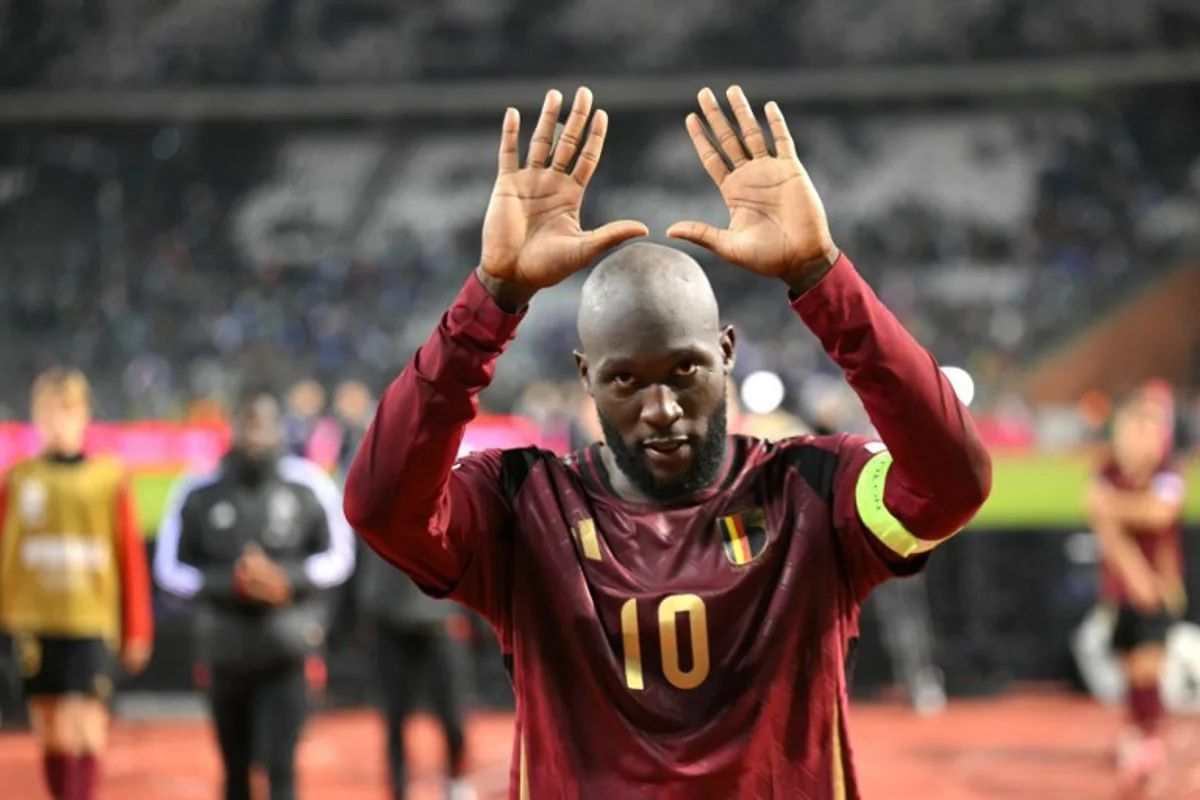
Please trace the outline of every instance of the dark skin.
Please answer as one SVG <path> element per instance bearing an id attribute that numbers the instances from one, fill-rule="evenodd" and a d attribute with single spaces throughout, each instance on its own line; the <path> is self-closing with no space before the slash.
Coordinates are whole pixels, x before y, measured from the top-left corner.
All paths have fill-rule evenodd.
<path id="1" fill-rule="evenodd" d="M 282 445 L 284 435 L 281 410 L 278 401 L 268 395 L 260 395 L 253 398 L 241 408 L 237 422 L 237 437 L 235 445 L 241 453 L 252 459 L 269 459 L 274 457 Z M 235 566 L 235 579 L 242 595 L 250 600 L 268 605 L 282 605 L 291 598 L 291 587 L 283 569 L 269 558 L 259 545 L 249 544 Z"/>
<path id="2" fill-rule="evenodd" d="M 582 379 L 606 424 L 606 460 L 615 487 L 622 495 L 662 500 L 673 488 L 692 488 L 694 458 L 711 454 L 704 448 L 723 409 L 724 385 L 733 357 L 734 334 L 717 326 L 715 300 L 693 261 L 667 248 L 630 247 L 599 267 L 591 291 L 598 300 L 579 319 L 583 350 L 577 355 Z M 611 222 L 588 232 L 580 227 L 581 198 L 600 160 L 609 119 L 603 110 L 593 110 L 593 93 L 580 87 L 557 142 L 553 135 L 564 106 L 560 92 L 548 92 L 523 167 L 520 162 L 520 118 L 515 108 L 506 111 L 499 150 L 497 179 L 484 221 L 478 278 L 501 308 L 514 313 L 524 309 L 538 290 L 560 283 L 618 245 L 649 233 L 643 224 L 630 220 Z M 725 94 L 732 114 L 725 113 L 710 88 L 698 93 L 700 113 L 687 116 L 686 127 L 703 166 L 719 190 L 730 213 L 725 229 L 699 221 L 676 222 L 666 235 L 707 248 L 727 263 L 782 282 L 794 295 L 808 290 L 826 275 L 839 257 L 820 198 L 801 163 L 783 114 L 775 103 L 765 105 L 766 129 L 760 124 L 742 90 L 734 85 Z"/>
<path id="3" fill-rule="evenodd" d="M 713 415 L 725 415 L 726 382 L 734 362 L 734 329 L 719 326 L 717 302 L 703 271 L 693 259 L 673 248 L 649 244 L 634 244 L 608 256 L 594 269 L 584 287 L 578 324 L 582 349 L 575 354 L 583 387 L 595 401 L 609 447 L 601 451 L 614 488 L 622 497 L 638 500 L 663 500 L 707 486 L 724 456 L 724 419 L 713 432 Z M 709 434 L 721 436 L 721 442 L 708 442 Z"/>

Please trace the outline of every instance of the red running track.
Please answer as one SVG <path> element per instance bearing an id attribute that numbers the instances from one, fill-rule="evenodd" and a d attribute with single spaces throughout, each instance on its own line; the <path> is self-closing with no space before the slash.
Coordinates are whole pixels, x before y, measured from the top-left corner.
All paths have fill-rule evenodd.
<path id="1" fill-rule="evenodd" d="M 957 702 L 941 717 L 921 720 L 899 705 L 861 705 L 852 715 L 853 745 L 867 800 L 1103 800 L 1129 797 L 1116 792 L 1109 755 L 1120 721 L 1117 713 L 1081 699 L 1055 695 L 1026 695 L 979 702 Z M 106 763 L 101 800 L 213 800 L 218 797 L 218 764 L 207 728 L 198 721 L 118 723 Z M 310 726 L 300 755 L 302 800 L 385 800 L 381 725 L 368 712 L 324 715 Z M 473 774 L 481 799 L 504 798 L 511 738 L 511 717 L 482 713 L 473 718 L 468 732 Z M 1200 800 L 1200 722 L 1179 719 L 1172 726 L 1172 765 L 1156 789 L 1142 796 L 1165 800 Z M 26 735 L 0 737 L 0 799 L 39 800 L 43 797 L 35 745 Z M 419 718 L 413 721 L 410 742 L 415 774 L 414 800 L 440 800 L 438 768 L 443 754 L 432 722 Z"/>

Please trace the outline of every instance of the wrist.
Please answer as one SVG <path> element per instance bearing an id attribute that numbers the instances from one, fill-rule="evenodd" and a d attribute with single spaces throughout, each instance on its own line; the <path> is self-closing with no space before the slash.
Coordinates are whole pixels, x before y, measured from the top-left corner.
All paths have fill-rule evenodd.
<path id="1" fill-rule="evenodd" d="M 530 302 L 537 290 L 529 286 L 493 276 L 481 266 L 476 268 L 476 276 L 481 284 L 500 308 L 510 314 L 516 314 L 522 311 Z"/>
<path id="2" fill-rule="evenodd" d="M 821 255 L 815 258 L 797 264 L 787 269 L 779 276 L 787 286 L 793 295 L 798 296 L 809 290 L 828 274 L 841 256 L 841 251 L 831 241 Z"/>

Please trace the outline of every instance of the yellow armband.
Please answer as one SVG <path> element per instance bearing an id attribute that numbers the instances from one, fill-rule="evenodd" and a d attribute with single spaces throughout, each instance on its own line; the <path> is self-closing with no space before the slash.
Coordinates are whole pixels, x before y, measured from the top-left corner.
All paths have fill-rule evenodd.
<path id="1" fill-rule="evenodd" d="M 893 515 L 885 505 L 884 498 L 887 475 L 894 461 L 890 452 L 884 450 L 874 455 L 863 467 L 858 478 L 855 491 L 857 511 L 862 522 L 889 550 L 904 558 L 930 551 L 945 540 L 929 541 L 919 538 L 906 529 L 902 522 Z"/>

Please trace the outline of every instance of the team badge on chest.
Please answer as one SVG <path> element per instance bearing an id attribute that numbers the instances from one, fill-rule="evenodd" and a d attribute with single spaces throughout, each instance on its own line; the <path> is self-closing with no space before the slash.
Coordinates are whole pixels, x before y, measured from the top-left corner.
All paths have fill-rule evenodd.
<path id="1" fill-rule="evenodd" d="M 299 503 L 295 494 L 290 489 L 278 488 L 271 493 L 268 500 L 268 516 L 264 543 L 270 546 L 287 546 L 292 544 L 300 537 L 296 524 L 299 511 Z"/>
<path id="2" fill-rule="evenodd" d="M 769 542 L 769 530 L 764 510 L 759 507 L 719 518 L 717 524 L 723 539 L 724 552 L 729 561 L 736 566 L 742 566 L 751 563 L 765 550 Z"/>
<path id="3" fill-rule="evenodd" d="M 212 506 L 209 510 L 208 515 L 209 524 L 215 529 L 224 531 L 230 529 L 235 523 L 237 519 L 237 513 L 235 508 L 232 503 L 225 501 L 220 501 Z"/>

